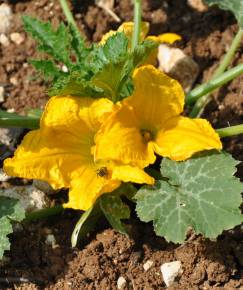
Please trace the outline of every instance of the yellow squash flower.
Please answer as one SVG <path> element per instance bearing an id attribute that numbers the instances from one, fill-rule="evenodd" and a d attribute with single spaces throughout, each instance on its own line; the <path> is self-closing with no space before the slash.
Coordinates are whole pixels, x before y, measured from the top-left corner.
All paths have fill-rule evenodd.
<path id="1" fill-rule="evenodd" d="M 195 153 L 204 150 L 217 149 L 221 149 L 222 145 L 218 135 L 211 126 L 207 120 L 201 119 L 191 119 L 186 117 L 180 116 L 183 110 L 185 97 L 182 89 L 179 83 L 175 80 L 169 77 L 151 65 L 147 65 L 136 69 L 133 77 L 135 88 L 133 95 L 122 101 L 119 110 L 113 113 L 101 127 L 96 137 L 95 156 L 96 160 L 102 159 L 117 160 L 129 164 L 135 164 L 141 167 L 154 163 L 156 158 L 155 154 L 178 161 L 184 160 L 190 157 Z"/>
<path id="2" fill-rule="evenodd" d="M 140 41 L 143 41 L 144 39 L 151 40 L 158 43 L 158 44 L 165 43 L 172 44 L 176 41 L 181 40 L 180 36 L 174 33 L 167 33 L 156 36 L 151 36 L 153 35 L 147 36 L 147 35 L 149 31 L 149 23 L 147 22 L 142 22 L 141 24 Z M 103 36 L 100 42 L 101 45 L 105 44 L 108 38 L 112 36 L 118 32 L 122 32 L 126 35 L 129 40 L 129 47 L 131 47 L 131 43 L 133 35 L 134 23 L 132 22 L 124 22 L 124 23 L 120 25 L 116 32 L 114 29 L 110 31 Z M 157 57 L 158 53 L 158 49 L 156 47 L 151 53 L 146 60 L 144 64 L 149 64 L 156 65 Z"/>
<path id="3" fill-rule="evenodd" d="M 31 132 L 26 135 L 23 141 L 16 151 L 14 157 L 5 160 L 4 165 L 4 170 L 8 175 L 26 178 L 30 178 L 44 180 L 50 183 L 54 189 L 65 188 L 69 188 L 69 202 L 63 206 L 77 209 L 86 210 L 90 208 L 101 194 L 112 191 L 120 186 L 121 181 L 153 184 L 154 180 L 142 170 L 138 168 L 112 161 L 104 161 L 94 162 L 93 150 L 94 142 L 94 136 L 99 129 L 101 124 L 109 114 L 115 110 L 115 105 L 107 99 L 101 99 L 97 100 L 90 98 L 82 98 L 68 96 L 60 97 L 52 97 L 46 106 L 40 124 L 40 129 Z"/>

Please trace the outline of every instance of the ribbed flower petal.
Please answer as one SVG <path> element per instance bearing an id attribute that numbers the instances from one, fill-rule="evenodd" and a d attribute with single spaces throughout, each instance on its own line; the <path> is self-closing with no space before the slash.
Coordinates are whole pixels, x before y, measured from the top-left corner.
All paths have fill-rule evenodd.
<path id="1" fill-rule="evenodd" d="M 69 187 L 71 179 L 72 172 L 78 170 L 83 163 L 93 162 L 93 157 L 90 152 L 94 141 L 94 135 L 100 125 L 100 122 L 108 112 L 113 110 L 113 106 L 112 102 L 106 99 L 95 100 L 91 98 L 82 98 L 68 97 L 55 97 L 51 98 L 46 107 L 40 123 L 40 129 L 31 132 L 27 134 L 21 144 L 16 151 L 14 157 L 6 159 L 4 163 L 4 169 L 9 175 L 27 178 L 34 178 L 48 181 L 54 188 Z"/>
<path id="2" fill-rule="evenodd" d="M 133 77 L 135 89 L 132 96 L 124 100 L 124 103 L 133 107 L 136 117 L 139 121 L 141 129 L 155 129 L 162 126 L 167 119 L 179 115 L 183 111 L 184 101 L 184 91 L 179 83 L 151 65 L 147 65 L 141 67 L 136 70 Z"/>
<path id="3" fill-rule="evenodd" d="M 218 150 L 222 149 L 222 145 L 220 139 L 218 135 L 214 130 L 208 121 L 203 119 L 191 119 L 184 117 L 179 116 L 174 118 L 169 119 L 160 130 L 154 143 L 156 153 L 164 157 L 167 157 L 173 160 L 182 161 L 192 156 L 194 153 L 205 150 L 217 149 Z"/>
<path id="4" fill-rule="evenodd" d="M 141 169 L 137 167 L 133 167 L 128 165 L 122 165 L 114 167 L 112 174 L 112 179 L 118 179 L 123 181 L 124 182 L 132 182 L 140 184 L 146 183 L 147 184 L 154 184 L 154 178 L 153 178 L 147 174 Z"/>
<path id="5" fill-rule="evenodd" d="M 71 188 L 69 191 L 69 199 L 68 203 L 64 204 L 64 207 L 82 210 L 88 210 L 95 202 L 98 197 L 103 194 L 111 192 L 120 186 L 121 181 L 99 176 L 97 172 L 97 167 L 91 164 L 84 164 L 80 169 L 76 171 L 72 177 Z"/>
<path id="6" fill-rule="evenodd" d="M 139 166 L 143 168 L 155 161 L 155 156 L 152 147 L 147 145 L 144 141 L 139 127 L 139 121 L 136 117 L 132 108 L 128 106 L 123 105 L 117 112 L 110 116 L 108 120 L 102 125 L 100 129 L 96 135 L 95 139 L 96 147 L 95 145 L 94 155 L 96 160 L 104 159 L 109 160 L 113 160 L 127 164 L 134 164 Z"/>

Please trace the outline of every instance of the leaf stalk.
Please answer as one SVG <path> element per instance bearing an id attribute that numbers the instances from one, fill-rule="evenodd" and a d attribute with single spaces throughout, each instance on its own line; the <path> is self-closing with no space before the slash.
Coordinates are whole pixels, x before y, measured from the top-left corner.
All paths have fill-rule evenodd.
<path id="1" fill-rule="evenodd" d="M 134 28 L 133 32 L 132 47 L 132 51 L 134 50 L 137 45 L 138 45 L 140 40 L 141 22 L 142 15 L 141 0 L 134 0 Z"/>
<path id="2" fill-rule="evenodd" d="M 243 37 L 243 29 L 240 28 L 234 38 L 230 47 L 228 51 L 224 56 L 223 60 L 221 61 L 219 66 L 213 75 L 212 79 L 210 82 L 216 79 L 222 75 L 230 64 L 238 48 Z M 190 115 L 192 117 L 197 117 L 201 116 L 202 113 L 207 104 L 210 102 L 211 98 L 210 93 L 211 91 L 207 92 L 205 92 L 204 95 L 200 95 L 193 108 Z M 190 95 L 194 90 L 189 93 L 189 97 L 190 99 Z M 221 86 L 224 84 L 220 85 Z"/>

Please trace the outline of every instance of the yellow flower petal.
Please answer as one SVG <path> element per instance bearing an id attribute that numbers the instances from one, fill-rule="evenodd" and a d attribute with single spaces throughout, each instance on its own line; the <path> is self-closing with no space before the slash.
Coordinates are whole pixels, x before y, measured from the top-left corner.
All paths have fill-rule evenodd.
<path id="1" fill-rule="evenodd" d="M 121 24 L 117 30 L 117 31 L 112 30 L 108 32 L 104 35 L 103 36 L 99 44 L 102 45 L 104 45 L 109 38 L 118 32 L 122 32 L 126 35 L 129 40 L 131 46 L 131 42 L 133 35 L 134 23 L 132 22 L 125 22 Z M 149 23 L 147 22 L 142 22 L 141 24 L 140 41 L 143 41 L 148 33 L 149 29 Z"/>
<path id="2" fill-rule="evenodd" d="M 84 164 L 80 170 L 76 171 L 72 177 L 71 188 L 69 192 L 69 199 L 68 203 L 64 204 L 64 207 L 82 210 L 88 210 L 95 202 L 99 196 L 105 193 L 111 192 L 120 186 L 121 181 L 117 180 L 108 179 L 105 177 L 100 177 L 97 172 L 97 167 L 96 167 L 91 163 L 87 164 Z"/>
<path id="3" fill-rule="evenodd" d="M 127 37 L 131 40 L 133 36 L 134 24 L 133 22 L 124 22 L 118 29 L 117 31 L 120 32 L 124 32 Z M 141 23 L 140 32 L 140 41 L 143 41 L 148 33 L 149 29 L 149 23 L 147 22 L 143 22 Z"/>
<path id="4" fill-rule="evenodd" d="M 81 156 L 79 152 L 88 147 L 81 142 L 77 141 L 76 137 L 68 134 L 63 133 L 61 136 L 57 135 L 53 135 L 49 130 L 36 130 L 27 134 L 21 144 L 16 151 L 13 158 L 9 158 L 4 161 L 4 170 L 8 175 L 17 177 L 37 179 L 48 181 L 52 186 L 54 188 L 68 187 L 70 183 L 70 173 L 78 168 L 80 163 L 82 163 L 85 156 L 89 153 L 87 149 Z"/>
<path id="5" fill-rule="evenodd" d="M 168 157 L 173 160 L 180 161 L 184 160 L 192 156 L 194 153 L 205 150 L 218 149 L 218 150 L 222 149 L 222 145 L 220 139 L 218 135 L 211 126 L 207 120 L 201 119 L 191 119 L 184 117 L 176 117 L 167 121 L 159 133 L 155 142 L 154 143 L 156 153 L 164 157 Z"/>
<path id="6" fill-rule="evenodd" d="M 118 166 L 114 167 L 112 174 L 112 178 L 121 180 L 125 182 L 132 182 L 140 184 L 146 183 L 147 184 L 154 184 L 154 178 L 153 178 L 147 174 L 141 169 L 136 167 L 134 167 L 127 165 L 120 165 L 122 166 Z"/>
<path id="7" fill-rule="evenodd" d="M 75 132 L 79 133 L 81 129 L 82 131 L 82 126 L 80 126 L 80 122 L 84 122 L 89 129 L 94 132 L 98 130 L 101 123 L 107 115 L 115 109 L 114 104 L 110 100 L 103 98 L 99 99 L 99 100 L 88 97 L 57 96 L 51 98 L 47 104 L 44 111 L 41 121 L 40 127 L 48 127 L 57 129 L 61 131 Z"/>
<path id="8" fill-rule="evenodd" d="M 128 106 L 123 105 L 120 109 L 110 116 L 106 122 L 102 125 L 100 129 L 96 135 L 95 140 L 96 145 L 94 151 L 94 155 L 96 160 L 102 159 L 119 161 L 125 164 L 134 164 L 140 167 L 144 168 L 149 164 L 155 162 L 155 156 L 151 146 L 147 146 L 147 144 L 143 139 L 142 135 L 139 128 L 139 123 L 136 117 L 132 108 Z"/>
<path id="9" fill-rule="evenodd" d="M 4 169 L 9 175 L 27 178 L 34 178 L 48 181 L 54 188 L 69 187 L 71 179 L 71 173 L 79 168 L 81 164 L 92 158 L 91 153 L 91 148 L 94 142 L 93 138 L 96 131 L 100 125 L 100 122 L 108 112 L 113 110 L 113 105 L 111 101 L 104 99 L 97 100 L 90 98 L 60 97 L 52 97 L 46 106 L 45 111 L 42 117 L 39 130 L 33 131 L 27 134 L 21 144 L 16 151 L 14 157 L 5 160 L 4 165 Z"/>
<path id="10" fill-rule="evenodd" d="M 165 34 L 161 34 L 157 36 L 148 36 L 147 39 L 150 40 L 160 43 L 165 43 L 172 44 L 176 41 L 177 41 L 181 40 L 181 36 L 178 35 L 174 33 L 163 33 Z"/>
<path id="11" fill-rule="evenodd" d="M 139 125 L 141 129 L 157 130 L 155 128 L 161 127 L 168 118 L 179 115 L 183 111 L 184 101 L 184 91 L 179 83 L 151 65 L 147 65 L 136 69 L 133 77 L 135 89 L 132 96 L 124 100 L 124 103 L 133 107 L 136 116 L 139 121 Z"/>

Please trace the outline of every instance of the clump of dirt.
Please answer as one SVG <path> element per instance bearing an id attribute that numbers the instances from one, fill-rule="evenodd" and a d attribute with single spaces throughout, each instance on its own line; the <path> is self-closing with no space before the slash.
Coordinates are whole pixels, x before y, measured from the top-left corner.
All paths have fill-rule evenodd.
<path id="1" fill-rule="evenodd" d="M 181 246 L 170 243 L 154 235 L 151 224 L 144 224 L 133 219 L 132 224 L 128 224 L 132 233 L 130 238 L 113 231 L 103 220 L 97 226 L 97 234 L 90 234 L 83 243 L 80 249 L 71 249 L 69 237 L 78 218 L 78 213 L 69 212 L 66 214 L 49 220 L 31 224 L 25 224 L 23 230 L 11 235 L 12 244 L 10 252 L 5 255 L 7 260 L 0 268 L 0 289 L 16 289 L 20 290 L 43 289 L 117 289 L 117 279 L 122 276 L 126 281 L 125 289 L 166 289 L 160 270 L 161 264 L 175 260 L 182 261 L 183 273 L 177 284 L 167 289 L 173 290 L 188 289 L 240 289 L 243 285 L 243 235 L 240 227 L 224 233 L 214 242 L 192 235 L 185 244 Z M 167 32 L 174 32 L 180 34 L 183 40 L 180 46 L 199 64 L 200 72 L 197 82 L 207 81 L 228 47 L 237 30 L 234 18 L 231 14 L 217 9 L 212 9 L 200 12 L 189 7 L 186 0 L 143 0 L 143 18 L 151 23 L 150 34 L 156 34 Z M 35 73 L 28 60 L 37 56 L 35 42 L 24 32 L 21 20 L 21 15 L 26 14 L 50 21 L 56 26 L 58 22 L 64 19 L 61 9 L 57 1 L 37 0 L 28 1 L 0 1 L 10 5 L 14 14 L 11 32 L 18 32 L 25 38 L 24 42 L 18 45 L 12 42 L 8 47 L 0 46 L 0 82 L 6 84 L 6 96 L 2 108 L 23 112 L 30 108 L 42 107 L 47 100 L 46 85 Z M 229 84 L 213 94 L 213 99 L 206 109 L 204 115 L 216 128 L 242 123 L 243 97 L 241 85 L 243 77 L 239 77 Z M 110 29 L 115 29 L 120 24 L 89 0 L 73 0 L 73 10 L 80 29 L 89 41 L 97 41 Z M 243 160 L 242 136 L 224 139 L 225 149 L 238 159 Z M 131 20 L 133 15 L 131 0 L 115 1 L 114 12 L 124 21 Z M 232 64 L 242 63 L 243 58 L 243 48 L 241 45 Z M 50 245 L 47 241 L 48 234 L 55 236 L 56 244 Z M 150 259 L 153 263 L 149 270 L 145 271 L 142 265 Z M 9 146 L 0 146 L 0 158 L 4 155 Z M 243 166 L 239 165 L 237 175 L 243 180 Z M 25 283 L 18 278 L 27 278 Z"/>

